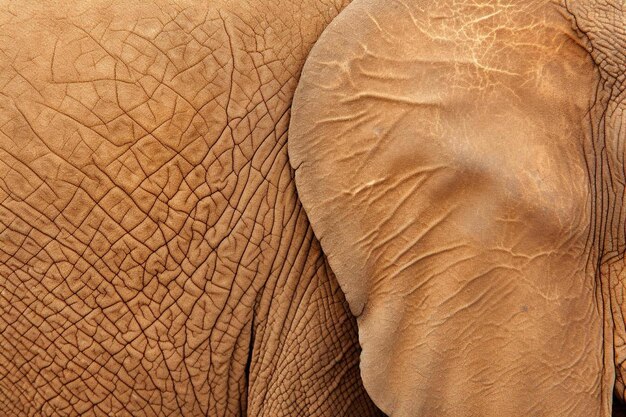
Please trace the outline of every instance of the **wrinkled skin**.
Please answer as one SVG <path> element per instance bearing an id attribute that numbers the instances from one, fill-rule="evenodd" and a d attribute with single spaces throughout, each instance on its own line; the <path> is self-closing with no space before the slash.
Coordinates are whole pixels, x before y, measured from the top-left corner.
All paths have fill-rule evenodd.
<path id="1" fill-rule="evenodd" d="M 379 414 L 359 383 L 357 327 L 298 200 L 286 148 L 290 103 L 305 56 L 323 29 L 346 4 L 342 0 L 159 2 L 4 2 L 0 6 L 0 416 L 374 416 Z"/>
<path id="2" fill-rule="evenodd" d="M 296 186 L 308 216 L 358 322 L 362 353 L 361 367 L 364 384 L 375 403 L 390 416 L 611 416 L 614 391 L 617 409 L 624 397 L 626 369 L 625 284 L 624 144 L 626 140 L 626 18 L 624 2 L 570 0 L 566 4 L 544 1 L 465 1 L 354 0 L 328 27 L 308 57 L 294 101 L 289 140 L 289 159 L 296 170 Z"/>
<path id="3" fill-rule="evenodd" d="M 487 1 L 348 0 L 159 2 L 74 2 L 70 4 L 1 4 L 0 16 L 0 415 L 35 416 L 113 415 L 120 416 L 381 416 L 361 386 L 356 325 L 349 310 L 357 317 L 363 384 L 376 404 L 390 416 L 621 416 L 626 376 L 624 183 L 626 33 L 623 1 Z"/>

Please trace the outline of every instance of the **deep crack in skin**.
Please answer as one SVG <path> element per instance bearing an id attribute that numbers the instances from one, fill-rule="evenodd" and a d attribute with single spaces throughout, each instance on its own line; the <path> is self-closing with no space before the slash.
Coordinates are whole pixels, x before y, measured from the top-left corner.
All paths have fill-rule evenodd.
<path id="1" fill-rule="evenodd" d="M 348 2 L 342 0 L 158 2 L 3 2 L 0 6 L 0 416 L 9 416 L 369 416 L 379 415 L 360 384 L 355 324 L 296 195 L 286 147 L 291 98 L 306 54 L 323 29 Z"/>

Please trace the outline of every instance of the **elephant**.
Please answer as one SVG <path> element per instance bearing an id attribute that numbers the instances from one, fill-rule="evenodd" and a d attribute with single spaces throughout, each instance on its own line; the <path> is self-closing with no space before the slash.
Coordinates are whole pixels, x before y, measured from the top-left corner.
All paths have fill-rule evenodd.
<path id="1" fill-rule="evenodd" d="M 298 199 L 286 149 L 290 104 L 308 50 L 326 25 L 347 3 L 341 0 L 150 1 L 140 2 L 91 0 L 60 2 L 1 2 L 0 25 L 0 416 L 380 416 L 360 383 L 357 327 Z"/>
<path id="2" fill-rule="evenodd" d="M 625 2 L 568 0 L 462 1 L 354 0 L 325 30 L 308 56 L 294 99 L 288 149 L 299 197 L 358 323 L 361 346 L 361 373 L 366 390 L 381 410 L 392 416 L 606 416 L 621 413 L 626 378 L 625 219 L 626 66 L 626 15 Z"/>
<path id="3" fill-rule="evenodd" d="M 622 416 L 626 387 L 625 263 L 626 233 L 622 204 L 625 196 L 626 17 L 620 0 L 210 0 L 3 2 L 0 6 L 0 416 L 426 416 Z"/>

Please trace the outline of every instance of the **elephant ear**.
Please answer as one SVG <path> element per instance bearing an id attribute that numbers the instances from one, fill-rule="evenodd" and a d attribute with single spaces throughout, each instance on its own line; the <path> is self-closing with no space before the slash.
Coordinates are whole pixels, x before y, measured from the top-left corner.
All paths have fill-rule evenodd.
<path id="1" fill-rule="evenodd" d="M 591 249 L 598 235 L 594 184 L 594 149 L 589 116 L 598 77 L 588 53 L 563 11 L 550 2 L 407 2 L 383 0 L 355 0 L 325 31 L 308 57 L 293 104 L 288 146 L 298 192 L 317 235 L 358 322 L 362 350 L 361 371 L 366 388 L 379 407 L 391 416 L 587 416 L 610 415 L 613 373 L 610 329 L 605 328 L 604 290 L 596 283 L 598 255 Z"/>

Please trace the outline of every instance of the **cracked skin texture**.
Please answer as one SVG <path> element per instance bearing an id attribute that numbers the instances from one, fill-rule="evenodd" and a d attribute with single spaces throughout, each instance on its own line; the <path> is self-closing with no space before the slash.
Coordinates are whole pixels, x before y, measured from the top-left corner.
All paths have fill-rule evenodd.
<path id="1" fill-rule="evenodd" d="M 290 129 L 289 155 L 301 201 L 358 322 L 363 383 L 374 401 L 389 416 L 597 416 L 608 417 L 624 398 L 625 351 L 624 308 L 624 146 L 626 139 L 626 19 L 623 1 L 459 1 L 355 0 L 329 25 L 310 53 L 294 98 Z"/>
<path id="2" fill-rule="evenodd" d="M 359 376 L 356 325 L 297 198 L 286 147 L 290 103 L 302 65 L 313 42 L 346 2 L 341 0 L 251 1 L 43 2 L 0 3 L 0 416 L 379 416 L 363 389 Z"/>

